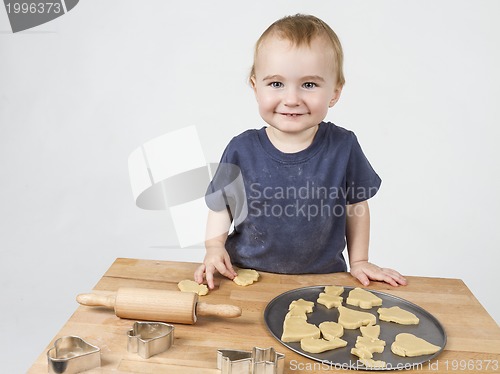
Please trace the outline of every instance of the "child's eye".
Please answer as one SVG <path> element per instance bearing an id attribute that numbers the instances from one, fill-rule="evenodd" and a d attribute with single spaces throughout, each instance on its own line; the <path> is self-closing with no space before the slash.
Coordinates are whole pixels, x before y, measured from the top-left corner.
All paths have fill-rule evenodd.
<path id="1" fill-rule="evenodd" d="M 312 82 L 305 82 L 303 85 L 304 88 L 308 89 L 312 89 L 316 87 L 317 86 L 316 83 Z"/>
<path id="2" fill-rule="evenodd" d="M 271 82 L 269 85 L 273 88 L 282 88 L 283 86 L 284 85 L 280 82 Z"/>

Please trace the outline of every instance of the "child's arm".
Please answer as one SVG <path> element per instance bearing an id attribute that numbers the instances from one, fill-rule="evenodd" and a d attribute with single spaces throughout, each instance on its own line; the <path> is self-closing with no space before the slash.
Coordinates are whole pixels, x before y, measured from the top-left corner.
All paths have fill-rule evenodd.
<path id="1" fill-rule="evenodd" d="M 358 279 L 364 286 L 368 286 L 370 279 L 379 281 L 383 281 L 393 286 L 406 285 L 407 281 L 402 275 L 393 269 L 381 268 L 374 264 L 368 262 L 368 255 L 370 224 L 370 216 L 368 202 L 364 201 L 356 204 L 347 205 L 347 223 L 346 236 L 351 275 Z"/>
<path id="2" fill-rule="evenodd" d="M 237 275 L 231 264 L 230 258 L 225 248 L 225 242 L 227 238 L 230 225 L 231 224 L 229 214 L 225 211 L 217 212 L 209 211 L 207 223 L 207 229 L 205 245 L 206 249 L 206 254 L 202 265 L 198 267 L 194 274 L 195 281 L 201 284 L 205 275 L 209 289 L 214 289 L 213 274 L 217 271 L 232 280 Z"/>

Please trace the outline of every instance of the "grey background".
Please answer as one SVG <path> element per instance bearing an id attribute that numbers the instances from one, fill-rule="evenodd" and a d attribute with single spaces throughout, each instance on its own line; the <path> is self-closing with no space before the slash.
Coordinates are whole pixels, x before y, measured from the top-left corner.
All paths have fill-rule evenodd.
<path id="1" fill-rule="evenodd" d="M 462 278 L 495 320 L 500 322 L 500 303 L 496 297 L 498 265 L 499 157 L 500 36 L 499 1 L 285 1 L 236 3 L 228 1 L 166 1 L 85 0 L 63 17 L 25 32 L 12 35 L 5 11 L 0 11 L 0 286 L 2 302 L 2 372 L 25 372 L 76 308 L 75 295 L 90 290 L 116 257 L 202 261 L 204 248 L 179 248 L 169 213 L 141 210 L 134 205 L 127 170 L 127 156 L 142 143 L 174 129 L 196 124 L 208 162 L 217 162 L 226 143 L 238 132 L 263 126 L 246 78 L 251 65 L 253 45 L 262 31 L 278 17 L 299 12 L 312 13 L 326 20 L 337 32 L 345 48 L 347 81 L 341 99 L 326 119 L 355 131 L 366 154 L 383 179 L 382 191 L 371 201 L 372 221 L 371 261 L 409 275 Z"/>

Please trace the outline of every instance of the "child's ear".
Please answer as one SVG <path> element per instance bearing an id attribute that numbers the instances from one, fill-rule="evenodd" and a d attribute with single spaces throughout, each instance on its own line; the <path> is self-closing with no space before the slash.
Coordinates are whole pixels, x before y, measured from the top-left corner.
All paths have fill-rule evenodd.
<path id="1" fill-rule="evenodd" d="M 255 75 L 252 75 L 249 80 L 250 85 L 254 92 L 255 97 L 258 102 L 257 94 L 256 81 Z"/>
<path id="2" fill-rule="evenodd" d="M 342 90 L 342 86 L 340 86 L 336 88 L 332 97 L 332 98 L 329 103 L 329 108 L 333 107 L 338 101 L 340 97 Z"/>
<path id="3" fill-rule="evenodd" d="M 256 82 L 255 75 L 252 75 L 249 80 L 250 85 L 255 92 L 256 86 Z"/>

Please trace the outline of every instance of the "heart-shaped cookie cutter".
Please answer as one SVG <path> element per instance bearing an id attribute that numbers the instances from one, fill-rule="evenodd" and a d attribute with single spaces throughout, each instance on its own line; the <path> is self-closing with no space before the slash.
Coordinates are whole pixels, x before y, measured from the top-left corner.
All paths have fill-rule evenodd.
<path id="1" fill-rule="evenodd" d="M 132 329 L 128 331 L 128 351 L 131 353 L 138 353 L 142 358 L 147 359 L 154 355 L 161 353 L 169 349 L 173 343 L 174 339 L 174 326 L 170 324 L 159 322 L 135 322 Z"/>
<path id="2" fill-rule="evenodd" d="M 277 352 L 272 347 L 264 349 L 255 346 L 252 351 L 233 350 L 221 349 L 217 351 L 217 367 L 221 372 L 223 374 L 282 374 L 284 370 L 284 359 L 285 355 Z"/>
<path id="3" fill-rule="evenodd" d="M 65 336 L 56 340 L 53 347 L 47 351 L 48 365 L 48 372 L 51 374 L 73 374 L 99 367 L 101 366 L 100 349 L 97 347 L 88 343 L 78 336 Z"/>

